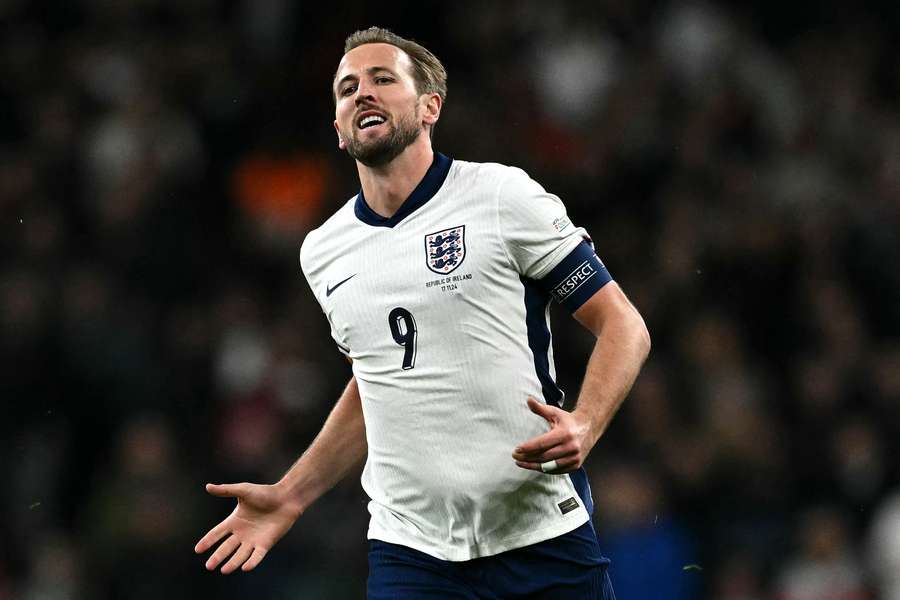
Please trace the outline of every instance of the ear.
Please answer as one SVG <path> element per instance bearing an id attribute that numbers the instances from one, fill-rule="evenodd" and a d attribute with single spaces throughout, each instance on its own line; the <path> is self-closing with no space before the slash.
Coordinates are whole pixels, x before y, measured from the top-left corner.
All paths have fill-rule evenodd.
<path id="1" fill-rule="evenodd" d="M 425 95 L 422 97 L 423 105 L 423 112 L 422 119 L 424 125 L 434 126 L 439 119 L 442 106 L 442 101 L 440 96 L 435 93 Z"/>
<path id="2" fill-rule="evenodd" d="M 338 146 L 340 150 L 346 150 L 346 143 L 342 134 L 341 133 L 337 120 L 335 120 L 333 124 L 337 134 L 338 140 Z"/>

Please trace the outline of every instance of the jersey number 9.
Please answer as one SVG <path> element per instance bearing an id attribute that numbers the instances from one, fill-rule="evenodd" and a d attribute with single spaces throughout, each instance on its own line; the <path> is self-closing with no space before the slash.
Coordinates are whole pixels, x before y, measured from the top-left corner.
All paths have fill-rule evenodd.
<path id="1" fill-rule="evenodd" d="M 417 331 L 416 324 L 412 314 L 407 309 L 400 307 L 396 307 L 390 313 L 388 319 L 389 325 L 394 341 L 405 349 L 402 366 L 403 370 L 413 369 L 415 365 Z"/>

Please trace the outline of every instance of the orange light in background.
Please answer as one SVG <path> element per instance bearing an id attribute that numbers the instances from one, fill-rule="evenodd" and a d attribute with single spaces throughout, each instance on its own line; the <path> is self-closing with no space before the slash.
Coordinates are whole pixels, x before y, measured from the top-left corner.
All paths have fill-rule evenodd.
<path id="1" fill-rule="evenodd" d="M 329 163 L 321 157 L 299 153 L 289 156 L 274 156 L 262 153 L 252 153 L 241 160 L 234 173 L 232 180 L 232 193 L 246 214 L 251 216 L 270 233 L 295 234 L 309 229 L 317 215 L 325 197 L 329 178 Z"/>

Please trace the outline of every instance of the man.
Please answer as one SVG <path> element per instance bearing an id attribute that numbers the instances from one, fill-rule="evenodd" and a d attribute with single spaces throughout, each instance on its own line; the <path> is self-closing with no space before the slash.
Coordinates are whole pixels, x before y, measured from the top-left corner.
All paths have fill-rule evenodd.
<path id="1" fill-rule="evenodd" d="M 585 232 L 568 221 L 563 204 L 517 168 L 455 161 L 432 150 L 431 138 L 446 96 L 446 75 L 442 65 L 427 49 L 382 29 L 372 28 L 350 35 L 333 83 L 338 145 L 356 160 L 362 190 L 303 241 L 301 267 L 329 322 L 336 345 L 352 362 L 353 376 L 313 443 L 278 483 L 270 486 L 250 484 L 206 485 L 212 495 L 238 498 L 236 510 L 201 539 L 195 549 L 199 554 L 225 538 L 207 562 L 207 569 L 251 571 L 312 503 L 365 458 L 362 484 L 371 499 L 369 598 L 613 598 L 606 568 L 590 519 L 592 503 L 582 464 L 629 390 L 649 350 L 649 336 L 641 318 L 594 253 Z M 551 297 L 598 337 L 574 411 L 561 410 L 562 393 L 556 386 L 547 316 Z"/>

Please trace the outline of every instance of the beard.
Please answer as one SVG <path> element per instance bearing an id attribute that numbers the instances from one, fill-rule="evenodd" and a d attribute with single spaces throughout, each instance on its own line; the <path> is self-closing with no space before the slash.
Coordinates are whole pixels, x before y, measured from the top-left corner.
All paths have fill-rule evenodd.
<path id="1" fill-rule="evenodd" d="M 378 167 L 386 165 L 399 155 L 418 138 L 422 131 L 417 122 L 417 111 L 413 111 L 413 115 L 408 118 L 400 118 L 395 126 L 385 122 L 390 128 L 388 134 L 369 142 L 361 142 L 356 131 L 346 143 L 347 151 L 351 157 L 368 167 Z"/>

